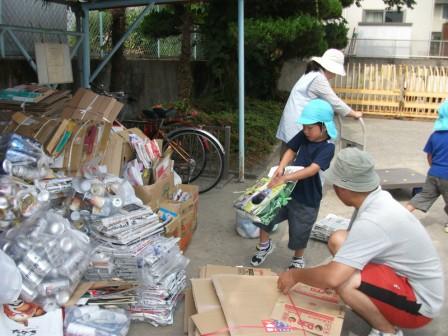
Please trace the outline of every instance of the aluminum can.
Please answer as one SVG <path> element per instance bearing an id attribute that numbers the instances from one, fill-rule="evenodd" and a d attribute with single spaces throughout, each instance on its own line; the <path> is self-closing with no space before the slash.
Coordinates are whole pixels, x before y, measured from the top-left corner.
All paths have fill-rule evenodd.
<path id="1" fill-rule="evenodd" d="M 55 279 L 48 281 L 43 282 L 39 285 L 38 290 L 41 295 L 46 296 L 53 295 L 57 293 L 57 292 L 64 291 L 68 290 L 70 286 L 70 283 L 68 279 L 64 278 L 57 278 L 59 279 Z"/>
<path id="2" fill-rule="evenodd" d="M 23 281 L 20 295 L 23 300 L 27 302 L 33 302 L 39 294 L 37 290 L 30 285 L 25 281 Z"/>
<path id="3" fill-rule="evenodd" d="M 66 259 L 61 269 L 64 273 L 63 274 L 68 276 L 68 275 L 76 270 L 78 263 L 79 263 L 83 260 L 85 256 L 83 251 L 81 250 L 77 250 L 73 252 L 68 259 Z"/>
<path id="4" fill-rule="evenodd" d="M 22 263 L 18 263 L 17 268 L 21 271 L 22 277 L 23 279 L 27 281 L 31 288 L 35 288 L 37 286 L 43 281 L 43 277 L 33 272 L 33 270 L 28 267 L 28 266 L 21 262 Z"/>
<path id="5" fill-rule="evenodd" d="M 34 250 L 30 250 L 24 257 L 24 258 L 23 262 L 29 266 L 33 271 L 34 272 L 41 276 L 45 276 L 49 273 L 52 268 L 52 266 L 43 256 L 43 250 L 41 254 L 39 253 Z"/>

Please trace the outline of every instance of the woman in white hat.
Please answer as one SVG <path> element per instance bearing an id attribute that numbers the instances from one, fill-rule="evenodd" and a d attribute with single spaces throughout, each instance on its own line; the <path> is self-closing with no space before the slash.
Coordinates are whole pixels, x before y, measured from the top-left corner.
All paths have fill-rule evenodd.
<path id="1" fill-rule="evenodd" d="M 276 137 L 283 142 L 282 153 L 287 148 L 286 143 L 294 137 L 303 127 L 296 122 L 300 116 L 304 106 L 312 99 L 320 98 L 331 104 L 335 112 L 343 116 L 350 116 L 356 118 L 362 117 L 362 113 L 353 110 L 337 96 L 331 87 L 329 80 L 335 77 L 336 75 L 345 76 L 344 63 L 344 56 L 342 52 L 336 49 L 329 49 L 320 57 L 312 57 L 306 68 L 305 74 L 298 80 L 292 89 L 284 109 L 282 117 L 277 132 Z"/>

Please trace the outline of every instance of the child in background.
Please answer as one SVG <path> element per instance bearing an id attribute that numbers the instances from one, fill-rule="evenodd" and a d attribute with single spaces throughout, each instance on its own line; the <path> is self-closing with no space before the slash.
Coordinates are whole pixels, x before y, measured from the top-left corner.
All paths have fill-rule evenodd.
<path id="1" fill-rule="evenodd" d="M 416 209 L 427 212 L 438 198 L 441 194 L 445 202 L 444 210 L 448 216 L 448 100 L 445 100 L 438 109 L 438 118 L 435 122 L 434 127 L 434 131 L 429 138 L 424 148 L 424 152 L 427 153 L 427 159 L 430 166 L 425 183 L 421 192 L 414 196 L 406 206 L 408 210 L 412 212 Z M 444 229 L 448 234 L 448 221 L 444 224 Z"/>
<path id="2" fill-rule="evenodd" d="M 251 260 L 252 266 L 257 266 L 263 263 L 266 258 L 274 250 L 274 244 L 268 236 L 276 224 L 288 219 L 289 229 L 289 239 L 288 248 L 295 252 L 289 268 L 304 268 L 305 264 L 303 257 L 311 231 L 313 225 L 317 217 L 322 196 L 322 185 L 319 172 L 328 168 L 334 155 L 335 145 L 327 140 L 337 138 L 337 131 L 333 119 L 334 114 L 333 109 L 329 103 L 321 99 L 313 99 L 305 106 L 300 117 L 297 122 L 303 125 L 303 129 L 287 143 L 288 147 L 281 160 L 279 165 L 268 186 L 270 188 L 288 181 L 298 181 L 291 195 L 291 199 L 286 206 L 282 207 L 277 215 L 268 226 L 257 223 L 253 223 L 260 227 L 260 241 L 257 247 L 258 250 Z M 289 174 L 284 174 L 284 169 L 293 161 L 295 166 L 304 166 L 302 170 Z"/>

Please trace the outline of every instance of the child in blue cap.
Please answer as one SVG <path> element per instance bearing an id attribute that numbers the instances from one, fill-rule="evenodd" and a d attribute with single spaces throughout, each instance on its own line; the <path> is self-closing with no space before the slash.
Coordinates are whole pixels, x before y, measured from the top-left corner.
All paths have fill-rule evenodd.
<path id="1" fill-rule="evenodd" d="M 448 216 L 448 100 L 445 100 L 438 109 L 438 117 L 434 125 L 434 131 L 430 136 L 424 148 L 424 152 L 427 153 L 427 159 L 430 167 L 427 176 L 426 180 L 421 192 L 414 196 L 406 206 L 408 210 L 412 212 L 416 209 L 427 212 L 438 198 L 441 194 L 445 202 L 444 210 Z M 444 226 L 444 230 L 448 233 L 448 221 Z"/>
<path id="2" fill-rule="evenodd" d="M 337 131 L 333 119 L 334 114 L 333 109 L 329 103 L 321 99 L 313 99 L 305 106 L 300 117 L 297 122 L 303 125 L 303 129 L 287 143 L 288 148 L 284 154 L 268 186 L 270 188 L 288 181 L 298 181 L 291 195 L 291 200 L 279 212 L 269 225 L 254 224 L 260 227 L 260 240 L 256 253 L 251 260 L 252 266 L 257 266 L 263 263 L 266 258 L 274 250 L 274 245 L 269 236 L 275 225 L 287 219 L 289 226 L 289 237 L 288 248 L 295 252 L 289 268 L 305 268 L 304 254 L 312 227 L 317 217 L 322 197 L 322 185 L 319 172 L 328 168 L 335 152 L 335 145 L 328 140 L 337 138 Z M 303 166 L 304 169 L 288 174 L 284 174 L 284 170 L 292 161 L 295 166 Z"/>

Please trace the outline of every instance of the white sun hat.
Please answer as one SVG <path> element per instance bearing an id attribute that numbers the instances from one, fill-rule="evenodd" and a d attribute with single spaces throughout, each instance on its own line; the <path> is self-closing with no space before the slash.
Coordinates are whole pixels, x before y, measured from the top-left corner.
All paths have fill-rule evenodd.
<path id="1" fill-rule="evenodd" d="M 311 60 L 316 62 L 322 66 L 323 68 L 332 73 L 342 76 L 346 75 L 344 67 L 344 54 L 340 50 L 334 49 L 329 49 L 320 57 L 312 57 Z"/>

